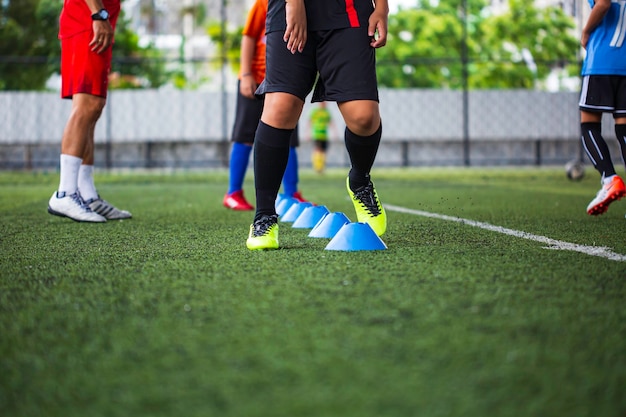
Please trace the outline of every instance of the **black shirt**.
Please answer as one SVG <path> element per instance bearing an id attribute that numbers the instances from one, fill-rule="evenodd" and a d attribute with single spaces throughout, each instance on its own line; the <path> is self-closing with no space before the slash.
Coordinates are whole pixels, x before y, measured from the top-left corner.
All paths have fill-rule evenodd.
<path id="1" fill-rule="evenodd" d="M 366 26 L 369 18 L 375 8 L 372 0 L 304 0 L 307 18 L 307 30 L 312 31 L 339 29 L 350 27 L 355 27 Z M 282 31 L 286 30 L 285 0 L 269 0 L 266 22 L 266 33 L 277 31 Z"/>

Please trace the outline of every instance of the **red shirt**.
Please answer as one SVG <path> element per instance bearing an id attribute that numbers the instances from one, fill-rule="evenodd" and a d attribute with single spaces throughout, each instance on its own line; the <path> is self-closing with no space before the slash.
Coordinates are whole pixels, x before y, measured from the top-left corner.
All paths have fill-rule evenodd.
<path id="1" fill-rule="evenodd" d="M 85 31 L 91 31 L 93 23 L 91 16 L 93 14 L 90 10 L 85 0 L 64 0 L 64 4 L 60 16 L 59 39 L 70 37 Z M 121 8 L 121 0 L 102 0 L 104 7 L 110 15 L 109 21 L 114 28 Z"/>
<path id="2" fill-rule="evenodd" d="M 268 0 L 256 0 L 249 12 L 247 18 L 242 34 L 250 37 L 256 39 L 255 52 L 251 64 L 251 71 L 258 85 L 265 79 L 266 61 L 265 55 L 266 49 L 266 42 L 265 29 Z"/>

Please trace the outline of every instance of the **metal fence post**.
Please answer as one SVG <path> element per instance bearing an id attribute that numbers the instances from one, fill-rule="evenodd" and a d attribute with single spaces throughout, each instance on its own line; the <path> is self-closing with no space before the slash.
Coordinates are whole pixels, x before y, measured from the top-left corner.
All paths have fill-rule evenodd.
<path id="1" fill-rule="evenodd" d="M 112 169 L 112 145 L 111 141 L 112 133 L 112 115 L 111 110 L 113 93 L 109 93 L 106 106 L 105 107 L 105 166 L 107 170 Z"/>
<path id="2" fill-rule="evenodd" d="M 462 38 L 461 58 L 462 64 L 463 101 L 462 105 L 463 107 L 463 117 L 463 142 L 464 166 L 470 166 L 470 154 L 469 131 L 469 95 L 468 91 L 469 87 L 468 78 L 468 31 L 467 27 L 468 21 L 467 17 L 468 13 L 468 4 L 467 0 L 463 0 L 462 27 L 463 27 Z"/>

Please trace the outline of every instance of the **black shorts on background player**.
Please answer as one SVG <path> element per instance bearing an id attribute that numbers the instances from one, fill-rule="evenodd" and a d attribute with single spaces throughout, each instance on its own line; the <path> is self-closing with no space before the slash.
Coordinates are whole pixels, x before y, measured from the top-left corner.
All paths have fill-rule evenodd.
<path id="1" fill-rule="evenodd" d="M 255 134 L 263 109 L 263 98 L 251 99 L 243 96 L 238 88 L 235 119 L 231 138 L 233 142 L 249 144 L 253 144 Z M 290 139 L 290 147 L 299 147 L 299 139 L 298 130 L 296 127 Z"/>

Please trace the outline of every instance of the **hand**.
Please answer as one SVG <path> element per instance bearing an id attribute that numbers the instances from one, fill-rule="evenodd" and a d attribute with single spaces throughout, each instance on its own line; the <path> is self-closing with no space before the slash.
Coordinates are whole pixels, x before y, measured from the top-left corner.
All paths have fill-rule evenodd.
<path id="1" fill-rule="evenodd" d="M 302 53 L 307 40 L 307 28 L 306 11 L 303 0 L 286 0 L 285 8 L 286 10 L 286 21 L 287 25 L 283 40 L 287 43 L 287 47 L 293 55 L 297 51 Z"/>
<path id="2" fill-rule="evenodd" d="M 94 36 L 89 44 L 91 51 L 95 52 L 99 54 L 103 52 L 112 45 L 114 37 L 114 31 L 109 21 L 107 20 L 94 20 L 93 23 L 93 30 Z"/>
<path id="3" fill-rule="evenodd" d="M 256 97 L 254 94 L 258 86 L 254 77 L 250 74 L 242 76 L 240 84 L 240 92 L 242 96 L 252 99 Z"/>
<path id="4" fill-rule="evenodd" d="M 368 34 L 371 38 L 370 46 L 374 48 L 378 48 L 382 47 L 386 45 L 387 38 L 388 22 L 388 12 L 381 10 L 376 9 L 370 16 L 369 20 L 368 29 Z"/>
<path id="5" fill-rule="evenodd" d="M 587 32 L 583 31 L 581 37 L 581 45 L 585 50 L 586 48 L 589 40 L 590 34 Z"/>

